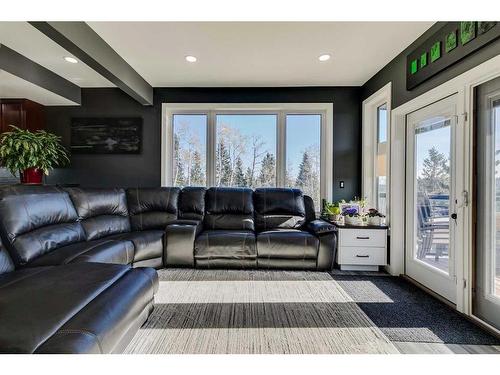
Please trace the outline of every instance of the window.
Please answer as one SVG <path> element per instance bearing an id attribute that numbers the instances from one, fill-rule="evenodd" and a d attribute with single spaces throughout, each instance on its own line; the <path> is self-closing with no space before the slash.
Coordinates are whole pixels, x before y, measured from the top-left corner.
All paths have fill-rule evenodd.
<path id="1" fill-rule="evenodd" d="M 206 185 L 206 139 L 207 115 L 185 114 L 175 114 L 173 117 L 173 143 L 172 147 L 173 151 L 172 182 L 172 186 L 202 186 Z"/>
<path id="2" fill-rule="evenodd" d="M 305 194 L 311 196 L 314 201 L 315 207 L 320 207 L 320 180 L 321 162 L 320 155 L 321 133 L 321 115 L 315 114 L 286 115 L 286 158 L 285 185 L 288 187 L 293 187 L 301 189 Z"/>
<path id="3" fill-rule="evenodd" d="M 216 186 L 260 187 L 276 187 L 276 138 L 277 116 L 273 114 L 217 114 L 216 119 Z"/>
<path id="4" fill-rule="evenodd" d="M 387 119 L 387 103 L 385 103 L 377 108 L 377 133 L 376 156 L 376 169 L 375 173 L 376 185 L 376 207 L 381 213 L 386 214 L 387 204 L 386 200 L 387 194 L 387 166 L 388 162 L 387 157 L 387 130 L 388 126 Z"/>
<path id="5" fill-rule="evenodd" d="M 391 85 L 390 83 L 371 96 L 363 102 L 363 133 L 362 162 L 363 166 L 362 170 L 362 194 L 367 200 L 369 206 L 377 209 L 387 217 L 386 221 L 388 222 L 390 197 L 389 181 L 390 125 L 391 91 Z"/>
<path id="6" fill-rule="evenodd" d="M 162 147 L 162 186 L 228 186 L 256 188 L 261 187 L 294 187 L 299 188 L 312 197 L 316 208 L 319 212 L 321 199 L 331 200 L 333 187 L 332 175 L 333 151 L 332 111 L 333 107 L 330 103 L 244 104 L 163 104 Z"/>

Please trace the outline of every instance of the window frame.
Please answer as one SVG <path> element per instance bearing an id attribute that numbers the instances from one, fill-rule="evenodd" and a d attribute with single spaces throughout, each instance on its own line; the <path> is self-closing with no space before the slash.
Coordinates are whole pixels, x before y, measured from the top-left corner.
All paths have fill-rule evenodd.
<path id="1" fill-rule="evenodd" d="M 321 115 L 320 146 L 320 199 L 332 200 L 333 192 L 333 103 L 201 103 L 162 103 L 161 155 L 161 186 L 172 186 L 173 160 L 173 116 L 178 114 L 207 115 L 206 174 L 206 186 L 215 186 L 216 140 L 216 115 L 246 115 L 272 114 L 277 116 L 276 137 L 276 187 L 285 187 L 286 155 L 286 115 L 317 114 Z M 315 207 L 319 211 L 321 207 Z"/>
<path id="2" fill-rule="evenodd" d="M 391 83 L 389 83 L 363 101 L 362 108 L 362 196 L 368 200 L 369 204 L 375 207 L 378 206 L 377 185 L 377 177 L 376 175 L 377 167 L 378 145 L 379 117 L 378 109 L 385 104 L 387 113 L 386 144 L 386 205 L 385 209 L 386 221 L 388 225 L 390 221 L 390 190 L 391 136 Z"/>

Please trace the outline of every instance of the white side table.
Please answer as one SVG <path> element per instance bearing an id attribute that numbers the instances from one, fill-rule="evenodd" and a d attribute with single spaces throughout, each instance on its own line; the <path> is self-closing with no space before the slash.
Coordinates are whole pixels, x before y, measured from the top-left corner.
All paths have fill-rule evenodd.
<path id="1" fill-rule="evenodd" d="M 337 247 L 337 262 L 340 266 L 340 270 L 359 271 L 378 271 L 380 266 L 385 266 L 387 263 L 387 226 L 360 226 L 336 225 L 338 230 Z"/>

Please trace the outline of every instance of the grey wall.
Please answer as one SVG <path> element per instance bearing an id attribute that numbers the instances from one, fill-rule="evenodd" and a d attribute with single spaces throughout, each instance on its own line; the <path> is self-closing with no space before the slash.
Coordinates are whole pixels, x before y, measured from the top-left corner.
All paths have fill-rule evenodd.
<path id="1" fill-rule="evenodd" d="M 367 98 L 389 82 L 392 82 L 392 107 L 393 109 L 457 76 L 491 58 L 500 54 L 500 38 L 481 49 L 473 53 L 410 91 L 406 90 L 406 56 L 419 45 L 443 26 L 445 22 L 439 22 L 430 27 L 426 32 L 369 80 L 362 86 L 362 100 Z"/>
<path id="2" fill-rule="evenodd" d="M 143 117 L 143 151 L 141 155 L 72 155 L 70 167 L 56 170 L 47 180 L 48 183 L 74 183 L 83 186 L 108 187 L 115 186 L 159 186 L 161 173 L 161 102 L 180 103 L 201 103 L 205 102 L 230 103 L 314 102 L 333 103 L 333 153 L 334 199 L 348 199 L 360 194 L 361 177 L 360 140 L 361 136 L 360 95 L 362 90 L 358 87 L 296 87 L 292 88 L 155 88 L 154 93 L 154 106 L 144 107 L 119 90 L 111 88 L 82 89 L 82 105 L 78 107 L 46 107 L 48 130 L 62 136 L 64 145 L 69 145 L 71 117 Z M 344 190 L 338 187 L 341 180 L 346 181 Z"/>

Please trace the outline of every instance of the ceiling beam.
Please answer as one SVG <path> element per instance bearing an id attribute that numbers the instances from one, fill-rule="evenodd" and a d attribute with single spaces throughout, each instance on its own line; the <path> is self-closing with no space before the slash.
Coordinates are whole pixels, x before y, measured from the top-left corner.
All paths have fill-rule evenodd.
<path id="1" fill-rule="evenodd" d="M 4 45 L 0 44 L 0 69 L 54 93 L 79 105 L 81 104 L 81 88 L 69 81 L 33 61 Z"/>
<path id="2" fill-rule="evenodd" d="M 116 52 L 88 25 L 84 22 L 28 22 L 77 58 L 100 74 L 143 105 L 153 105 L 153 88 Z"/>

